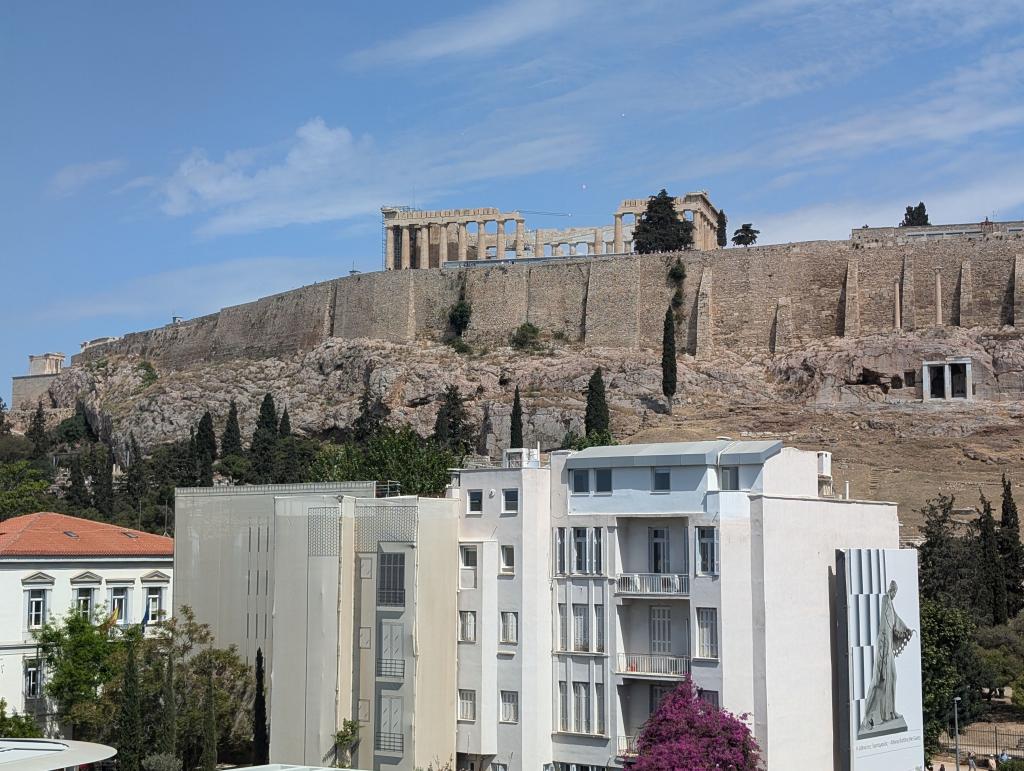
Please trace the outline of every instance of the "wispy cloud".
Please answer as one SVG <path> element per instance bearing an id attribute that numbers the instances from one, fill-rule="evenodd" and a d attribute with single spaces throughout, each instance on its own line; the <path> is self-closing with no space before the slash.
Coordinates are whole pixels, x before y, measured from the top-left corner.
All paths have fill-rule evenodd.
<path id="1" fill-rule="evenodd" d="M 122 159 L 109 159 L 94 162 L 74 164 L 63 167 L 54 174 L 49 181 L 48 190 L 49 194 L 54 197 L 65 197 L 75 194 L 91 184 L 117 175 L 125 168 L 126 164 Z"/>
<path id="2" fill-rule="evenodd" d="M 563 0 L 553 3 L 548 0 L 513 0 L 509 2 L 500 2 L 465 16 L 450 19 L 415 29 L 399 37 L 353 54 L 349 57 L 349 63 L 356 66 L 419 62 L 454 56 L 495 54 L 506 47 L 552 31 L 581 15 L 587 6 L 582 0 Z"/>

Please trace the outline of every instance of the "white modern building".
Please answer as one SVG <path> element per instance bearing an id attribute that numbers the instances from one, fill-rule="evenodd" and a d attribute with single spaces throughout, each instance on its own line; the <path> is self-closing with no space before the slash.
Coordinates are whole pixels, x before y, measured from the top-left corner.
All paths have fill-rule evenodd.
<path id="1" fill-rule="evenodd" d="M 748 718 L 768 768 L 842 768 L 837 748 L 843 728 L 845 665 L 834 637 L 837 626 L 836 553 L 847 548 L 898 548 L 896 504 L 834 498 L 829 453 L 784 448 L 779 441 L 719 441 L 620 446 L 553 452 L 547 464 L 534 449 L 508 449 L 500 465 L 454 470 L 446 499 L 376 498 L 370 482 L 315 490 L 271 486 L 228 505 L 227 491 L 178 491 L 178 602 L 196 601 L 200 620 L 215 624 L 221 643 L 243 641 L 241 612 L 253 599 L 224 601 L 222 587 L 252 583 L 251 567 L 231 562 L 246 553 L 245 509 L 273 511 L 263 548 L 273 554 L 271 578 L 262 576 L 273 649 L 271 689 L 271 751 L 274 762 L 315 763 L 330 759 L 332 735 L 350 718 L 361 726 L 354 764 L 373 769 L 437 766 L 451 759 L 464 771 L 590 771 L 629 765 L 639 730 L 665 693 L 690 675 L 705 699 Z M 381 602 L 381 589 L 405 591 L 400 611 Z M 400 587 L 389 576 L 391 554 L 405 554 Z"/>
<path id="2" fill-rule="evenodd" d="M 0 522 L 0 607 L 0 695 L 12 710 L 37 716 L 43 728 L 52 729 L 44 690 L 46 676 L 34 635 L 50 619 L 76 612 L 92 615 L 101 612 L 115 615 L 118 626 L 155 622 L 167 615 L 172 605 L 173 539 L 166 537 L 55 513 L 42 512 L 16 517 Z"/>

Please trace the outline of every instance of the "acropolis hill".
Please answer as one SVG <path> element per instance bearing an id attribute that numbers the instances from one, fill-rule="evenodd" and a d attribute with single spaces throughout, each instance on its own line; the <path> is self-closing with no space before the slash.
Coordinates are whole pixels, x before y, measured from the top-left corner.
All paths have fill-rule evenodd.
<path id="1" fill-rule="evenodd" d="M 367 385 L 392 409 L 392 418 L 429 433 L 443 386 L 456 383 L 481 426 L 480 450 L 493 452 L 507 443 L 509 407 L 514 384 L 524 393 L 527 443 L 557 448 L 566 430 L 580 430 L 585 382 L 596 365 L 605 368 L 614 433 L 623 441 L 716 436 L 778 436 L 794 444 L 834 450 L 840 482 L 851 481 L 853 496 L 896 499 L 909 526 L 916 522 L 913 510 L 934 494 L 954 492 L 967 507 L 976 503 L 978 487 L 995 492 L 1000 472 L 1024 468 L 1021 396 L 1024 386 L 1024 223 L 987 223 L 930 228 L 858 229 L 846 240 L 647 255 L 607 253 L 617 245 L 614 228 L 592 239 L 586 254 L 547 254 L 560 236 L 545 242 L 545 257 L 477 259 L 468 232 L 460 250 L 458 225 L 422 226 L 425 262 L 401 261 L 418 243 L 414 234 L 404 252 L 398 225 L 386 248 L 386 269 L 307 286 L 193 319 L 87 346 L 51 384 L 45 398 L 59 411 L 81 399 L 98 426 L 120 444 L 131 429 L 145 445 L 183 436 L 207 408 L 222 422 L 230 399 L 238 399 L 244 431 L 251 430 L 262 394 L 268 390 L 288 405 L 294 428 L 314 435 L 347 425 L 356 414 L 359 397 Z M 667 273 L 678 257 L 687 269 L 679 312 L 680 384 L 673 414 L 667 414 L 660 391 L 660 351 L 664 316 L 676 288 Z M 462 295 L 473 307 L 465 339 L 474 353 L 461 356 L 445 345 L 449 309 Z M 511 350 L 510 335 L 527 321 L 540 329 L 540 352 Z M 156 368 L 156 382 L 147 381 L 138 364 L 144 361 Z M 440 262 L 442 232 L 451 249 Z"/>

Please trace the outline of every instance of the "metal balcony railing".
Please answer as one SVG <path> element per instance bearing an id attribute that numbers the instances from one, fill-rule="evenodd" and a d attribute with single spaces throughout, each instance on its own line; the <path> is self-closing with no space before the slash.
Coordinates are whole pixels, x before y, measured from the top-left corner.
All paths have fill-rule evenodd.
<path id="1" fill-rule="evenodd" d="M 684 574 L 660 573 L 621 573 L 617 579 L 617 592 L 621 594 L 630 594 L 660 596 L 687 596 L 689 592 L 689 576 Z"/>
<path id="2" fill-rule="evenodd" d="M 636 742 L 637 744 L 637 736 L 617 736 L 617 757 L 632 757 L 637 755 Z"/>
<path id="3" fill-rule="evenodd" d="M 640 654 L 626 653 L 618 655 L 618 672 L 627 675 L 647 675 L 651 676 L 681 678 L 690 672 L 690 658 L 676 656 L 656 654 Z"/>
<path id="4" fill-rule="evenodd" d="M 389 678 L 404 679 L 405 673 L 405 660 L 401 659 L 377 659 L 376 664 L 376 676 Z"/>
<path id="5" fill-rule="evenodd" d="M 400 733 L 378 732 L 375 734 L 375 750 L 380 751 L 398 753 L 404 752 L 404 736 Z"/>
<path id="6" fill-rule="evenodd" d="M 405 589 L 392 589 L 378 588 L 377 593 L 377 606 L 402 607 L 405 605 Z"/>

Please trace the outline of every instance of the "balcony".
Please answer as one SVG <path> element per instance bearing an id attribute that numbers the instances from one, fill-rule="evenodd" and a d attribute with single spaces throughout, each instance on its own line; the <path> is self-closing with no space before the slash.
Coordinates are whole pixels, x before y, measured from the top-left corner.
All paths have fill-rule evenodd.
<path id="1" fill-rule="evenodd" d="M 405 673 L 405 659 L 376 659 L 376 676 L 380 678 L 397 679 L 404 679 Z"/>
<path id="2" fill-rule="evenodd" d="M 680 679 L 690 673 L 690 658 L 676 656 L 656 654 L 640 654 L 626 653 L 618 655 L 617 671 L 621 675 L 631 677 L 643 677 Z"/>
<path id="3" fill-rule="evenodd" d="M 638 737 L 634 735 L 632 736 L 617 736 L 617 742 L 616 757 L 623 758 L 633 758 L 638 755 L 636 746 Z"/>
<path id="4" fill-rule="evenodd" d="M 618 576 L 616 591 L 620 595 L 668 597 L 685 597 L 689 595 L 689 576 L 684 574 L 658 573 L 623 573 Z"/>
<path id="5" fill-rule="evenodd" d="M 375 736 L 375 750 L 381 752 L 400 754 L 404 753 L 404 736 L 400 733 L 396 733 L 382 732 L 378 731 Z"/>
<path id="6" fill-rule="evenodd" d="M 377 588 L 377 603 L 378 607 L 385 607 L 392 608 L 405 606 L 405 589 Z"/>

